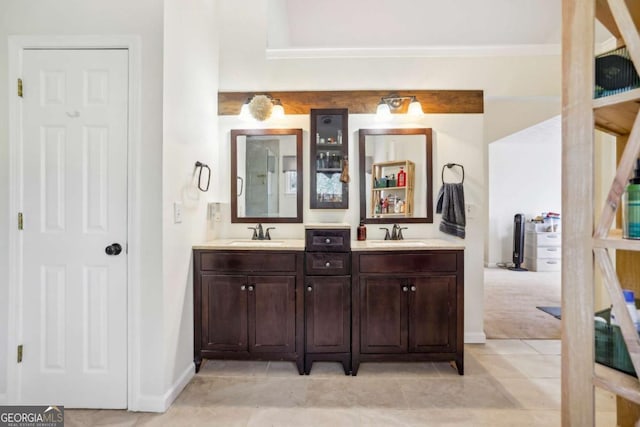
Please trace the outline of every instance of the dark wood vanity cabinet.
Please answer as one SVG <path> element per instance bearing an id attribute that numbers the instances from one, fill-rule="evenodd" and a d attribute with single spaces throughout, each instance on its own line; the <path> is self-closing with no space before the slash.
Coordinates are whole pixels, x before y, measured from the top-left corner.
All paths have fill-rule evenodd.
<path id="1" fill-rule="evenodd" d="M 301 374 L 303 373 L 303 310 L 302 293 L 296 290 L 302 284 L 303 252 L 241 251 L 194 250 L 194 361 L 198 372 L 203 358 L 222 359 L 288 360 L 295 361 Z"/>
<path id="2" fill-rule="evenodd" d="M 309 375 L 313 361 L 336 361 L 341 362 L 346 375 L 351 373 L 351 280 L 350 229 L 333 230 L 323 229 L 308 229 L 306 233 L 305 266 L 305 373 Z"/>
<path id="3" fill-rule="evenodd" d="M 356 376 L 360 362 L 373 361 L 435 361 L 450 360 L 455 361 L 459 374 L 463 373 L 464 252 L 460 250 L 431 250 L 414 252 L 395 251 L 391 252 L 358 252 L 353 254 L 353 314 L 352 373 Z"/>

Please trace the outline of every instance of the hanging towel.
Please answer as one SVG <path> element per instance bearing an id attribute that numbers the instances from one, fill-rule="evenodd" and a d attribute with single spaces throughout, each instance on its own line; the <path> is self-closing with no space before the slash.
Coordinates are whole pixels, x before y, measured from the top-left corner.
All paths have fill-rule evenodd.
<path id="1" fill-rule="evenodd" d="M 462 183 L 444 183 L 441 188 L 438 195 L 437 202 L 436 213 L 442 213 L 442 220 L 439 228 L 442 232 L 465 239 L 465 227 L 466 223 L 465 212 L 464 191 Z"/>

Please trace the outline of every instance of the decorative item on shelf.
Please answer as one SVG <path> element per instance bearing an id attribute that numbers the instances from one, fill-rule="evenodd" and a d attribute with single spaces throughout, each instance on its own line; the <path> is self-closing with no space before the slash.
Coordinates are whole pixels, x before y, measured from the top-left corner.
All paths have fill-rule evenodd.
<path id="1" fill-rule="evenodd" d="M 411 95 L 407 96 L 402 96 L 395 94 L 384 97 L 382 97 L 376 109 L 376 117 L 379 119 L 389 119 L 392 113 L 402 113 L 406 112 L 408 115 L 417 116 L 421 116 L 424 114 L 420 103 L 415 96 Z"/>
<path id="2" fill-rule="evenodd" d="M 283 105 L 279 99 L 275 99 L 266 94 L 259 94 L 247 99 L 244 105 L 242 105 L 239 117 L 246 119 L 252 117 L 259 121 L 264 121 L 270 118 L 279 119 L 283 118 L 285 114 Z"/>
<path id="3" fill-rule="evenodd" d="M 342 163 L 342 172 L 340 176 L 340 181 L 343 183 L 349 183 L 350 179 L 348 171 L 348 159 L 349 158 L 345 157 Z"/>

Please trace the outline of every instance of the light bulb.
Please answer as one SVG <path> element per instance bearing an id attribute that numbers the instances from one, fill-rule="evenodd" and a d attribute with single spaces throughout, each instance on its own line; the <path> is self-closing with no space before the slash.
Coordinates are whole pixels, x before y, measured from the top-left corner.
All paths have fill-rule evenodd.
<path id="1" fill-rule="evenodd" d="M 421 116 L 424 114 L 420 102 L 413 96 L 408 108 L 408 114 L 410 115 L 417 116 Z"/>
<path id="2" fill-rule="evenodd" d="M 242 106 L 238 117 L 244 120 L 248 120 L 251 119 L 251 115 L 249 109 L 249 103 L 251 99 L 249 98 Z"/>
<path id="3" fill-rule="evenodd" d="M 284 118 L 285 114 L 283 106 L 280 101 L 279 99 L 275 99 L 273 102 L 274 105 L 272 111 L 272 115 L 271 117 L 275 119 L 280 119 Z"/>
<path id="4" fill-rule="evenodd" d="M 391 118 L 391 113 L 389 105 L 385 103 L 385 102 L 381 100 L 377 107 L 376 115 L 377 119 L 382 120 L 386 120 Z"/>

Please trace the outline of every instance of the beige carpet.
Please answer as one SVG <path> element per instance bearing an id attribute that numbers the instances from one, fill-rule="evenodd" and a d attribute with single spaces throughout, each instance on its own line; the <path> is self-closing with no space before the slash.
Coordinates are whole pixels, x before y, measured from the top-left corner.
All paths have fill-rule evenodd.
<path id="1" fill-rule="evenodd" d="M 500 339 L 510 338 L 533 339 L 560 339 L 560 329 L 561 321 L 550 315 L 536 308 L 536 306 L 560 306 L 561 286 L 561 272 L 517 272 L 499 268 L 486 268 L 484 285 L 485 307 L 484 328 L 487 338 Z"/>

